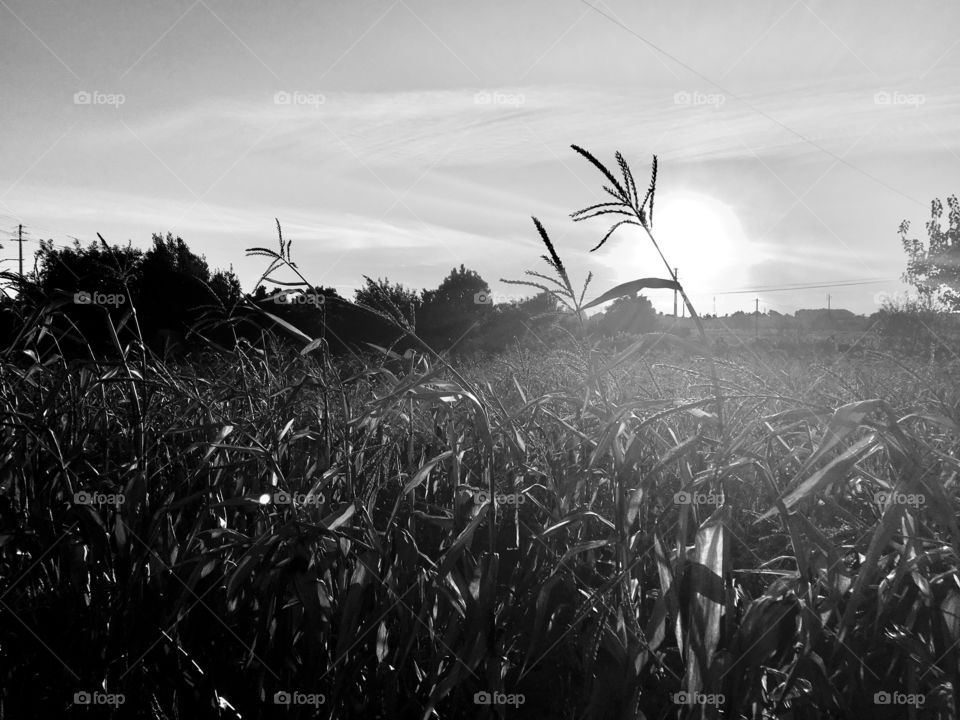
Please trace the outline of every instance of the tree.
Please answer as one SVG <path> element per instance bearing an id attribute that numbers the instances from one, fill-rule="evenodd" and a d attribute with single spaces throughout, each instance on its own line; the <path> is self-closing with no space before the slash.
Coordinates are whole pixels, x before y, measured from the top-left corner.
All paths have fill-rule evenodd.
<path id="1" fill-rule="evenodd" d="M 25 307 L 39 307 L 54 301 L 67 301 L 50 328 L 60 339 L 61 348 L 64 352 L 83 354 L 87 347 L 99 352 L 113 347 L 107 319 L 117 327 L 124 313 L 130 310 L 131 298 L 139 281 L 144 252 L 132 247 L 108 246 L 101 242 L 96 241 L 83 248 L 77 240 L 71 247 L 55 248 L 51 241 L 41 240 L 36 273 L 30 282 L 24 283 L 18 301 Z"/>
<path id="2" fill-rule="evenodd" d="M 492 306 L 492 298 L 490 288 L 478 273 L 472 270 L 466 269 L 462 263 L 459 269 L 453 268 L 437 289 L 423 292 L 423 304 L 428 305 L 436 305 L 459 309 L 466 312 L 475 311 L 484 306 Z"/>
<path id="3" fill-rule="evenodd" d="M 947 199 L 948 212 L 946 229 L 942 228 L 943 204 L 938 198 L 931 202 L 931 218 L 926 224 L 928 239 L 926 244 L 920 239 L 906 237 L 911 225 L 906 219 L 900 225 L 899 232 L 904 250 L 908 258 L 907 268 L 901 279 L 917 288 L 923 306 L 930 308 L 941 302 L 953 311 L 960 310 L 960 202 L 955 194 Z"/>
<path id="4" fill-rule="evenodd" d="M 613 302 L 604 313 L 599 322 L 600 332 L 605 335 L 615 335 L 619 333 L 638 334 L 656 331 L 660 325 L 651 302 L 642 294 L 636 297 L 625 296 L 619 298 Z"/>
<path id="5" fill-rule="evenodd" d="M 355 291 L 355 303 L 378 310 L 392 316 L 396 315 L 394 308 L 399 311 L 408 322 L 413 322 L 419 309 L 423 302 L 418 291 L 406 288 L 401 283 L 392 284 L 386 278 L 374 280 L 365 276 L 365 285 Z"/>
<path id="6" fill-rule="evenodd" d="M 422 296 L 422 308 L 417 326 L 418 334 L 429 343 L 444 349 L 460 344 L 467 333 L 482 324 L 493 312 L 492 298 L 489 286 L 476 271 L 466 269 L 462 263 L 459 269 L 453 268 L 437 289 L 423 291 Z M 469 348 L 473 344 L 468 342 L 465 347 Z"/>
<path id="7" fill-rule="evenodd" d="M 239 282 L 233 272 L 218 270 L 212 274 L 204 256 L 193 253 L 183 239 L 168 232 L 166 237 L 155 232 L 152 237 L 153 247 L 144 254 L 139 273 L 140 281 L 134 294 L 141 325 L 148 340 L 158 333 L 172 332 L 184 335 L 211 310 L 221 316 L 220 308 L 231 309 L 239 300 L 242 293 Z M 228 336 L 217 333 L 219 342 L 227 342 Z"/>
<path id="8" fill-rule="evenodd" d="M 219 270 L 212 273 L 204 257 L 194 254 L 183 240 L 169 233 L 165 236 L 153 234 L 153 247 L 146 252 L 131 247 L 109 246 L 102 242 L 94 242 L 83 248 L 78 241 L 71 247 L 55 248 L 50 241 L 41 243 L 36 276 L 24 287 L 23 302 L 36 307 L 55 299 L 66 298 L 71 302 L 61 308 L 64 332 L 76 325 L 81 337 L 74 338 L 80 350 L 86 344 L 95 349 L 109 351 L 113 346 L 112 335 L 105 321 L 108 317 L 122 342 L 129 342 L 137 325 L 145 341 L 159 351 L 169 335 L 182 336 L 202 318 L 210 307 L 231 309 L 241 296 L 240 284 L 233 272 Z M 137 312 L 137 324 L 121 320 L 133 306 Z M 224 334 L 218 341 L 225 341 L 229 336 Z"/>

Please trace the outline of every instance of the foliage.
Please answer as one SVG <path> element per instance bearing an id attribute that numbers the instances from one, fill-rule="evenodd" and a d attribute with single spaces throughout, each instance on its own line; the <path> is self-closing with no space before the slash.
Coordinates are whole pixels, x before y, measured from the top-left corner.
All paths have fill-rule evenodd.
<path id="1" fill-rule="evenodd" d="M 492 310 L 492 297 L 490 288 L 478 273 L 462 265 L 453 269 L 436 289 L 423 291 L 420 318 L 423 339 L 435 349 L 446 352 L 457 347 L 484 322 Z"/>
<path id="2" fill-rule="evenodd" d="M 354 301 L 359 304 L 377 309 L 388 314 L 398 312 L 412 323 L 415 322 L 417 310 L 422 306 L 422 299 L 417 291 L 405 287 L 400 283 L 392 283 L 386 279 L 379 279 L 375 281 L 365 276 L 365 285 L 355 291 Z"/>
<path id="3" fill-rule="evenodd" d="M 920 303 L 926 308 L 931 308 L 939 302 L 955 311 L 960 310 L 960 202 L 955 194 L 947 199 L 947 228 L 942 227 L 943 204 L 938 198 L 931 202 L 931 218 L 926 224 L 927 242 L 914 238 L 908 238 L 910 223 L 905 220 L 900 224 L 899 232 L 904 250 L 908 258 L 907 268 L 902 279 L 915 287 L 920 296 Z"/>
<path id="4" fill-rule="evenodd" d="M 49 308 L 7 350 L 0 372 L 0 600 L 0 708 L 12 717 L 87 717 L 77 692 L 123 693 L 118 715 L 136 717 L 494 718 L 835 718 L 956 717 L 960 671 L 960 491 L 960 406 L 954 357 L 939 364 L 875 353 L 857 362 L 821 363 L 790 355 L 707 362 L 701 346 L 654 332 L 612 353 L 601 352 L 571 331 L 563 343 L 511 347 L 496 357 L 455 366 L 394 317 L 395 329 L 420 349 L 334 360 L 325 344 L 305 335 L 299 350 L 271 339 L 175 365 L 148 356 L 136 342 L 120 348 L 118 361 L 71 363 L 38 344 Z M 574 307 L 568 318 L 582 328 L 582 299 L 540 223 L 552 273 L 535 279 Z M 257 248 L 273 269 L 296 268 L 280 235 L 280 251 Z M 515 706 L 477 705 L 478 692 L 519 700 Z M 725 406 L 724 422 L 705 409 L 716 403 L 719 387 Z M 277 707 L 291 693 L 316 704 Z"/>
<path id="5" fill-rule="evenodd" d="M 56 248 L 49 242 L 41 242 L 36 275 L 17 282 L 20 291 L 17 301 L 25 313 L 52 304 L 60 311 L 52 320 L 51 333 L 60 336 L 61 347 L 71 355 L 91 350 L 98 354 L 115 351 L 115 344 L 109 323 L 117 324 L 119 342 L 126 342 L 140 335 L 157 350 L 154 338 L 166 330 L 184 337 L 210 314 L 226 315 L 241 299 L 240 283 L 232 271 L 218 270 L 212 273 L 203 257 L 194 254 L 183 240 L 168 233 L 166 237 L 154 233 L 152 248 L 146 252 L 130 247 L 110 246 L 102 239 L 83 248 L 77 240 L 72 247 Z M 87 294 L 87 303 L 77 303 L 78 294 Z M 99 297 L 113 300 L 105 304 L 95 302 Z"/>
<path id="6" fill-rule="evenodd" d="M 636 297 L 621 297 L 609 306 L 598 321 L 599 330 L 603 335 L 610 336 L 619 333 L 639 334 L 658 331 L 660 324 L 656 313 L 651 302 L 643 294 Z"/>

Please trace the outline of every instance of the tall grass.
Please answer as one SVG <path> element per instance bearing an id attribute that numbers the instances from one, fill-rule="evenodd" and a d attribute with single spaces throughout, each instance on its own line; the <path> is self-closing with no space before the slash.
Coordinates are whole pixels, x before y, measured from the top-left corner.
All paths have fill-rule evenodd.
<path id="1" fill-rule="evenodd" d="M 161 362 L 137 343 L 119 346 L 121 361 L 72 363 L 40 349 L 38 333 L 25 333 L 0 366 L 0 518 L 0 679 L 3 717 L 87 715 L 92 708 L 74 703 L 76 692 L 123 694 L 123 703 L 94 709 L 120 717 L 535 718 L 750 718 L 955 717 L 960 639 L 957 369 L 877 354 L 861 366 L 808 364 L 759 356 L 751 363 L 716 360 L 700 345 L 652 335 L 616 354 L 602 354 L 585 335 L 572 335 L 569 347 L 518 349 L 493 362 L 454 365 L 429 347 L 401 356 L 388 352 L 333 362 L 322 339 L 303 337 L 304 353 L 269 341 L 180 366 Z M 553 275 L 534 279 L 582 311 L 586 287 L 578 291 L 539 221 Z M 279 252 L 261 247 L 272 272 L 294 264 L 281 235 Z M 613 183 L 649 221 L 627 180 Z M 413 339 L 417 330 L 401 316 L 391 318 Z M 476 704 L 485 691 L 508 704 Z"/>

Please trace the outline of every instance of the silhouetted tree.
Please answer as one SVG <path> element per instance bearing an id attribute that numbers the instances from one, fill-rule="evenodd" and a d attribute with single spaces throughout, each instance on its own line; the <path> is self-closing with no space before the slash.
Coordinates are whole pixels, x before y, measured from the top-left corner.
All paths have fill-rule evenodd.
<path id="1" fill-rule="evenodd" d="M 418 324 L 418 333 L 439 351 L 458 345 L 462 350 L 474 344 L 460 345 L 468 339 L 464 335 L 475 330 L 490 314 L 493 308 L 490 288 L 479 274 L 462 266 L 458 269 L 454 267 L 436 290 L 423 291 L 422 306 Z"/>
<path id="2" fill-rule="evenodd" d="M 656 313 L 650 301 L 643 294 L 636 297 L 622 296 L 611 304 L 600 319 L 598 325 L 602 334 L 612 336 L 618 333 L 638 334 L 657 331 L 659 324 Z"/>
<path id="3" fill-rule="evenodd" d="M 60 319 L 53 326 L 54 332 L 70 334 L 74 325 L 79 333 L 73 333 L 76 351 L 81 351 L 88 343 L 95 351 L 108 350 L 114 346 L 106 320 L 112 321 L 122 343 L 134 338 L 135 326 L 128 314 L 134 306 L 137 311 L 137 322 L 146 342 L 159 350 L 171 334 L 181 337 L 214 308 L 227 313 L 242 296 L 239 282 L 231 270 L 211 272 L 204 257 L 194 254 L 183 240 L 168 233 L 166 237 L 154 233 L 152 248 L 145 252 L 130 246 L 122 247 L 93 242 L 85 248 L 77 240 L 72 247 L 57 248 L 49 241 L 41 242 L 35 276 L 25 283 L 18 301 L 25 306 L 36 307 L 58 301 L 62 304 Z"/>

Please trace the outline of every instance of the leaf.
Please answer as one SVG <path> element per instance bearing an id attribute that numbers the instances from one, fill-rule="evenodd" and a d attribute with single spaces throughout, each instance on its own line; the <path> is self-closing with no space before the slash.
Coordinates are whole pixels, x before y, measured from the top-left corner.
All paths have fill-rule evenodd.
<path id="1" fill-rule="evenodd" d="M 336 655 L 337 662 L 343 659 L 347 652 L 357 644 L 359 636 L 357 632 L 362 606 L 363 595 L 371 580 L 377 577 L 377 573 L 375 569 L 379 567 L 379 556 L 371 549 L 358 558 L 351 577 L 348 591 L 342 605 L 343 611 L 339 627 Z"/>
<path id="2" fill-rule="evenodd" d="M 590 550 L 598 549 L 612 544 L 613 540 L 593 540 L 581 544 L 569 549 L 560 559 L 556 567 L 563 565 L 567 559 L 577 554 Z"/>
<path id="3" fill-rule="evenodd" d="M 440 565 L 438 572 L 439 576 L 445 576 L 450 570 L 459 557 L 463 550 L 471 541 L 474 533 L 479 525 L 483 520 L 491 506 L 489 501 L 481 506 L 477 514 L 459 535 L 452 545 L 446 552 Z"/>
<path id="4" fill-rule="evenodd" d="M 383 663 L 389 651 L 388 639 L 389 639 L 387 628 L 385 621 L 381 621 L 377 632 L 376 651 L 376 655 L 378 662 Z"/>
<path id="5" fill-rule="evenodd" d="M 879 569 L 879 560 L 882 553 L 886 550 L 891 539 L 900 526 L 900 520 L 907 507 L 902 503 L 889 503 L 886 508 L 879 524 L 875 527 L 865 559 L 861 564 L 841 621 L 838 642 L 835 646 L 835 653 L 842 647 L 846 648 L 845 642 L 849 630 L 853 628 L 856 614 L 865 598 L 865 590 L 871 583 L 875 574 Z"/>
<path id="6" fill-rule="evenodd" d="M 319 347 L 325 343 L 325 340 L 322 338 L 317 338 L 309 343 L 301 350 L 299 354 L 303 356 L 308 354 Z"/>
<path id="7" fill-rule="evenodd" d="M 692 450 L 696 449 L 697 444 L 703 439 L 698 433 L 689 437 L 666 452 L 649 471 L 652 474 L 660 470 L 668 465 L 672 462 L 684 456 Z M 697 408 L 692 408 L 686 411 L 692 414 Z M 717 417 L 710 413 L 705 414 L 714 418 Z"/>
<path id="8" fill-rule="evenodd" d="M 580 511 L 565 518 L 550 526 L 541 532 L 537 538 L 541 540 L 550 534 L 570 525 L 581 523 L 585 519 L 592 517 L 610 529 L 614 529 L 615 526 L 602 516 L 592 511 Z"/>
<path id="9" fill-rule="evenodd" d="M 706 411 L 701 408 L 695 408 L 687 408 L 686 412 L 700 420 L 706 422 L 713 424 L 719 424 L 719 419 L 716 414 Z"/>
<path id="10" fill-rule="evenodd" d="M 720 638 L 720 622 L 725 603 L 725 592 L 724 581 L 729 550 L 726 540 L 725 525 L 728 520 L 730 508 L 725 505 L 717 509 L 699 528 L 692 555 L 689 559 L 688 572 L 690 601 L 686 687 L 687 693 L 696 693 L 701 690 Z"/>
<path id="11" fill-rule="evenodd" d="M 864 419 L 870 414 L 886 405 L 883 400 L 874 399 L 846 404 L 837 409 L 831 419 L 821 444 L 811 457 L 804 463 L 804 470 L 808 469 L 827 452 L 835 446 L 851 433 L 862 425 Z"/>
<path id="12" fill-rule="evenodd" d="M 522 677 L 534 653 L 540 644 L 548 609 L 551 617 L 559 610 L 559 603 L 547 604 L 554 586 L 564 578 L 560 575 L 554 575 L 541 585 L 536 602 L 536 613 L 533 626 L 532 636 L 527 647 L 527 651 L 520 673 Z"/>
<path id="13" fill-rule="evenodd" d="M 293 334 L 309 343 L 313 343 L 313 338 L 312 338 L 288 322 L 273 314 L 260 309 L 261 312 L 276 323 Z"/>
<path id="14" fill-rule="evenodd" d="M 455 453 L 451 450 L 447 450 L 436 456 L 419 469 L 415 475 L 408 481 L 404 487 L 403 493 L 405 494 L 417 487 L 427 478 L 432 470 L 437 464 L 450 457 Z"/>
<path id="15" fill-rule="evenodd" d="M 817 492 L 823 487 L 844 477 L 855 464 L 880 449 L 875 435 L 871 435 L 848 447 L 846 451 L 833 460 L 826 466 L 809 477 L 782 499 L 787 511 L 803 499 Z M 779 510 L 775 506 L 759 517 L 758 522 L 769 518 Z"/>
<path id="16" fill-rule="evenodd" d="M 644 496 L 644 491 L 641 486 L 632 492 L 628 503 L 626 517 L 626 529 L 631 528 L 639 516 Z"/>
<path id="17" fill-rule="evenodd" d="M 670 279 L 652 278 L 643 278 L 636 280 L 627 282 L 617 286 L 603 294 L 598 298 L 583 306 L 581 309 L 586 310 L 622 296 L 633 295 L 637 292 L 644 289 L 670 289 L 679 290 L 681 286 L 678 282 Z"/>
<path id="18" fill-rule="evenodd" d="M 322 524 L 330 531 L 337 529 L 353 516 L 356 510 L 355 504 L 349 503 L 343 512 L 338 516 L 336 512 L 323 519 Z"/>

